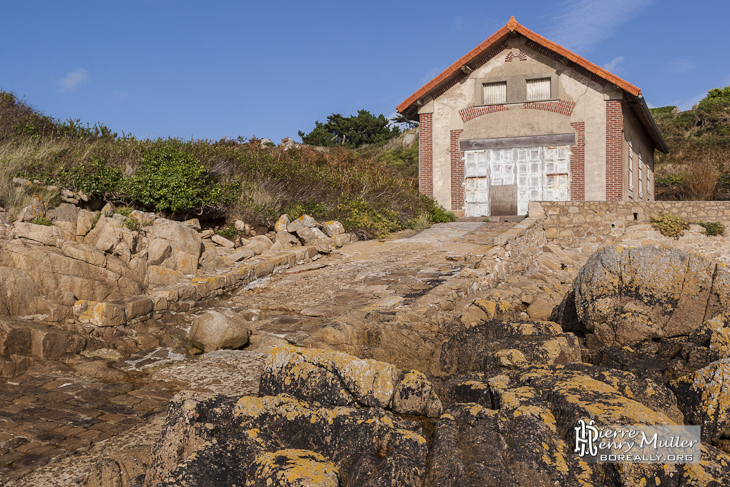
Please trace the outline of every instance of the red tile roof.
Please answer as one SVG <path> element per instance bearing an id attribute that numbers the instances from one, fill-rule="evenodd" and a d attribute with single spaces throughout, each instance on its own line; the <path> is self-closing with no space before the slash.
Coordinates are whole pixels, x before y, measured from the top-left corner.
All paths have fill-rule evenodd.
<path id="1" fill-rule="evenodd" d="M 419 100 L 428 94 L 444 81 L 461 71 L 462 67 L 497 44 L 510 33 L 517 33 L 550 50 L 590 72 L 607 81 L 635 97 L 641 97 L 641 90 L 628 82 L 555 43 L 526 28 L 517 22 L 512 16 L 508 23 L 437 76 L 409 97 L 396 108 L 401 114 Z"/>

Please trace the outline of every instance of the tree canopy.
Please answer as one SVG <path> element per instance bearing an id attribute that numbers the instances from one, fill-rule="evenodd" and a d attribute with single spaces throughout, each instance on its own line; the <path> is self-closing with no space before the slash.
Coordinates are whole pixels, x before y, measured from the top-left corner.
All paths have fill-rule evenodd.
<path id="1" fill-rule="evenodd" d="M 326 123 L 315 122 L 315 127 L 310 133 L 298 132 L 304 144 L 328 147 L 340 146 L 350 148 L 356 148 L 368 144 L 373 144 L 386 141 L 398 135 L 401 130 L 397 127 L 389 127 L 390 121 L 382 114 L 376 117 L 366 110 L 359 110 L 357 116 L 344 117 L 339 114 L 328 115 Z"/>

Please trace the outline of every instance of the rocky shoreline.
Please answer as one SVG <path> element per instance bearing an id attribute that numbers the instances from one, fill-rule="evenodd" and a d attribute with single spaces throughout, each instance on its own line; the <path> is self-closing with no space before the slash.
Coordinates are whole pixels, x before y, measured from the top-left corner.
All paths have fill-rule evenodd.
<path id="1" fill-rule="evenodd" d="M 381 241 L 348 243 L 335 223 L 332 237 L 316 233 L 326 226 L 303 218 L 301 230 L 282 220 L 279 231 L 228 244 L 188 222 L 154 219 L 148 214 L 122 215 L 107 207 L 83 236 L 85 210 L 61 208 L 73 217 L 54 217 L 52 227 L 17 221 L 0 240 L 6 317 L 0 319 L 0 338 L 4 380 L 0 390 L 0 422 L 0 473 L 8 485 L 162 485 L 420 485 L 644 485 L 730 485 L 730 425 L 725 380 L 730 354 L 730 270 L 700 255 L 666 247 L 605 247 L 594 254 L 560 247 L 546 238 L 540 218 L 518 224 L 454 223 Z M 697 464 L 589 464 L 574 453 L 576 425 L 580 419 L 613 424 L 693 424 L 702 426 L 702 461 Z M 58 470 L 73 468 L 75 458 L 85 473 L 65 477 Z M 130 231 L 124 220 L 139 217 L 140 228 Z M 119 442 L 136 431 L 147 440 Z"/>

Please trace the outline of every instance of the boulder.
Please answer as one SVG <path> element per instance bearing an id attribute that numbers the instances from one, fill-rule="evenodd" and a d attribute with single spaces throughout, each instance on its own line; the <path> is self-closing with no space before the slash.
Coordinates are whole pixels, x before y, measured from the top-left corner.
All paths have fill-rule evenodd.
<path id="1" fill-rule="evenodd" d="M 321 227 L 323 232 L 329 237 L 333 237 L 337 235 L 344 234 L 345 230 L 344 226 L 338 221 L 327 221 L 329 222 L 322 223 Z"/>
<path id="2" fill-rule="evenodd" d="M 322 231 L 315 227 L 310 228 L 308 227 L 302 227 L 295 232 L 304 245 L 308 245 L 312 244 L 316 241 L 321 240 L 325 240 L 329 241 L 329 238 Z"/>
<path id="3" fill-rule="evenodd" d="M 187 275 L 195 274 L 198 267 L 198 262 L 203 250 L 202 240 L 199 233 L 185 224 L 162 218 L 154 220 L 154 224 L 147 229 L 147 235 L 150 240 L 158 239 L 166 241 L 171 246 L 171 251 L 170 256 L 163 261 L 160 265 L 171 270 Z"/>
<path id="4" fill-rule="evenodd" d="M 211 237 L 212 241 L 217 244 L 223 247 L 227 248 L 231 248 L 231 249 L 235 247 L 235 243 L 232 241 L 220 235 L 216 234 Z"/>
<path id="5" fill-rule="evenodd" d="M 441 412 L 441 403 L 434 391 L 431 383 L 422 372 L 414 371 L 399 371 L 394 365 L 374 360 L 364 360 L 339 352 L 301 348 L 286 345 L 276 347 L 269 353 L 260 382 L 260 394 L 267 395 L 287 394 L 300 399 L 335 406 L 358 405 L 391 409 L 396 413 L 437 417 Z"/>
<path id="6" fill-rule="evenodd" d="M 276 241 L 281 243 L 284 248 L 289 248 L 293 246 L 299 246 L 302 244 L 297 237 L 285 231 L 277 231 L 276 236 Z"/>
<path id="7" fill-rule="evenodd" d="M 194 346 L 206 352 L 221 349 L 237 349 L 247 344 L 250 336 L 250 330 L 246 321 L 232 312 L 207 311 L 193 320 L 188 336 Z"/>
<path id="8" fill-rule="evenodd" d="M 683 412 L 687 424 L 701 425 L 702 440 L 716 445 L 721 438 L 728 438 L 730 434 L 730 359 L 724 359 L 713 363 L 689 375 L 669 383 L 669 387 L 674 391 L 677 398 L 679 407 Z"/>
<path id="9" fill-rule="evenodd" d="M 246 396 L 237 400 L 221 395 L 182 392 L 171 401 L 162 435 L 155 445 L 144 486 L 194 485 L 199 486 L 230 485 L 273 486 L 279 485 L 318 486 L 340 485 L 357 486 L 396 485 L 402 487 L 421 487 L 425 476 L 427 447 L 425 437 L 412 429 L 415 425 L 376 408 L 326 407 L 301 401 L 286 395 L 259 397 Z M 291 480 L 283 484 L 285 476 Z"/>
<path id="10" fill-rule="evenodd" d="M 442 370 L 450 374 L 478 371 L 499 373 L 502 368 L 530 364 L 554 365 L 581 362 L 581 350 L 577 338 L 571 333 L 564 333 L 558 324 L 550 322 L 510 322 L 488 321 L 477 323 L 456 333 L 442 344 L 440 356 Z"/>
<path id="11" fill-rule="evenodd" d="M 315 219 L 308 215 L 303 215 L 291 222 L 286 226 L 286 230 L 290 233 L 295 233 L 299 230 L 306 228 L 313 228 L 317 226 L 317 223 Z"/>
<path id="12" fill-rule="evenodd" d="M 279 232 L 286 232 L 287 228 L 290 223 L 290 221 L 288 215 L 284 214 L 279 217 L 274 226 L 274 231 L 278 233 Z"/>
<path id="13" fill-rule="evenodd" d="M 22 209 L 19 213 L 17 217 L 17 221 L 22 222 L 31 222 L 37 219 L 46 215 L 46 211 L 45 206 L 41 197 L 37 195 L 33 195 L 31 203 Z"/>
<path id="14" fill-rule="evenodd" d="M 702 256 L 671 248 L 648 246 L 630 249 L 619 247 L 605 247 L 591 256 L 579 273 L 574 285 L 576 311 L 578 318 L 590 333 L 588 344 L 592 347 L 628 344 L 641 341 L 688 335 L 705 321 L 730 308 L 730 270 Z"/>
<path id="15" fill-rule="evenodd" d="M 273 244 L 271 240 L 267 236 L 262 235 L 251 237 L 245 245 L 244 249 L 250 250 L 257 255 L 262 253 L 271 248 Z"/>

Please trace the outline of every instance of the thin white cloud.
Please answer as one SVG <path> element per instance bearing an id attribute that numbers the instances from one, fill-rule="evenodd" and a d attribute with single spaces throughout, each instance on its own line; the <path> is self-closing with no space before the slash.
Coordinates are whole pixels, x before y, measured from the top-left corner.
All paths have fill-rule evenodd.
<path id="1" fill-rule="evenodd" d="M 620 72 L 622 70 L 619 65 L 620 64 L 624 61 L 624 57 L 616 57 L 608 63 L 604 64 L 602 67 L 608 71 L 616 73 Z"/>
<path id="2" fill-rule="evenodd" d="M 685 74 L 690 72 L 694 70 L 696 66 L 694 62 L 690 60 L 684 59 L 676 59 L 667 63 L 666 66 L 669 72 L 679 74 Z"/>
<path id="3" fill-rule="evenodd" d="M 429 70 L 424 76 L 421 80 L 421 85 L 424 85 L 430 81 L 438 75 L 443 71 L 443 68 L 436 68 L 434 67 Z"/>
<path id="4" fill-rule="evenodd" d="M 559 12 L 552 20 L 554 27 L 548 34 L 548 38 L 569 49 L 582 52 L 588 51 L 599 42 L 612 36 L 617 28 L 623 23 L 633 18 L 642 10 L 657 0 L 614 0 L 610 2 L 603 0 L 567 0 L 560 4 Z"/>
<path id="5" fill-rule="evenodd" d="M 452 23 L 452 30 L 457 31 L 463 31 L 466 25 L 465 18 L 460 15 L 456 17 Z"/>
<path id="6" fill-rule="evenodd" d="M 61 91 L 64 92 L 70 91 L 76 88 L 80 84 L 84 83 L 88 81 L 88 70 L 81 68 L 75 70 L 70 72 L 62 79 L 57 81 L 57 83 L 60 87 Z"/>

